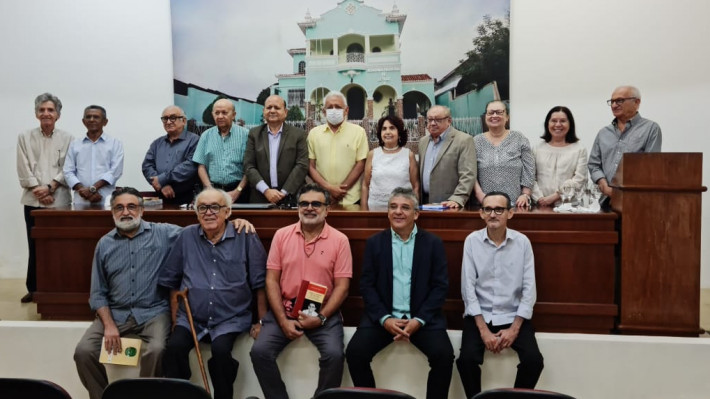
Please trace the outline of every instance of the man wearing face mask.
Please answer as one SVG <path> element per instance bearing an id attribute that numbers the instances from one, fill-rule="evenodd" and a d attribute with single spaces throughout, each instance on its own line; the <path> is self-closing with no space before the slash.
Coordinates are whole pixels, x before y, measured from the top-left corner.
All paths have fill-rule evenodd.
<path id="1" fill-rule="evenodd" d="M 326 125 L 317 126 L 310 131 L 308 137 L 309 167 L 309 174 L 313 181 L 328 191 L 334 203 L 345 205 L 359 204 L 360 198 L 360 185 L 367 155 L 369 149 L 367 137 L 363 128 L 359 126 L 346 121 L 348 110 L 347 102 L 345 96 L 337 91 L 331 91 L 324 97 L 324 108 L 323 112 L 327 121 Z"/>

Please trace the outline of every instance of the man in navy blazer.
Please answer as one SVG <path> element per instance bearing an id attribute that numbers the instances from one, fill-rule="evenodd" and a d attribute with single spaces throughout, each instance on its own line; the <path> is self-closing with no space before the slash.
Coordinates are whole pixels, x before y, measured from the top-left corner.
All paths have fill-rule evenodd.
<path id="1" fill-rule="evenodd" d="M 289 195 L 295 196 L 299 189 L 305 182 L 309 164 L 306 134 L 304 130 L 284 123 L 287 115 L 285 99 L 277 95 L 272 95 L 266 99 L 263 110 L 265 123 L 250 130 L 244 157 L 244 171 L 251 186 L 249 202 L 254 203 L 262 203 L 269 202 L 275 204 L 283 203 Z"/>
<path id="2" fill-rule="evenodd" d="M 417 229 L 415 222 L 419 216 L 417 196 L 410 189 L 396 188 L 390 197 L 388 205 L 388 217 L 391 227 L 367 239 L 360 281 L 360 289 L 364 302 L 365 310 L 361 323 L 350 342 L 346 351 L 346 358 L 354 385 L 360 387 L 376 387 L 370 364 L 374 356 L 393 341 L 410 342 L 426 355 L 431 368 L 427 380 L 427 399 L 438 399 L 447 398 L 453 369 L 453 348 L 446 331 L 446 320 L 442 311 L 448 288 L 448 272 L 444 247 L 440 238 L 423 230 Z"/>

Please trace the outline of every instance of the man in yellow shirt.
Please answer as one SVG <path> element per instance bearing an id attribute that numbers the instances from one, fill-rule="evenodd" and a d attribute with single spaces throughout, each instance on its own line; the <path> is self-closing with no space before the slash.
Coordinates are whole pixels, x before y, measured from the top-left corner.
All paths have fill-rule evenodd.
<path id="1" fill-rule="evenodd" d="M 328 191 L 334 203 L 345 205 L 359 204 L 361 180 L 369 147 L 367 137 L 363 128 L 357 125 L 347 122 L 348 107 L 345 96 L 337 91 L 331 91 L 325 96 L 323 112 L 328 123 L 315 127 L 309 132 L 308 139 L 309 165 L 309 174 L 313 181 Z"/>

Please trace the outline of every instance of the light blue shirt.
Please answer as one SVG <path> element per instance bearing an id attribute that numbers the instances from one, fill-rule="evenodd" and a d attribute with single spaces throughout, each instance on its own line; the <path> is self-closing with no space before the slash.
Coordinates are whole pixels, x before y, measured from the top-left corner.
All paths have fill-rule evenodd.
<path id="1" fill-rule="evenodd" d="M 393 307 L 392 314 L 385 315 L 380 320 L 380 324 L 384 324 L 385 320 L 390 317 L 395 317 L 401 319 L 411 319 L 410 307 L 411 295 L 411 281 L 414 249 L 415 245 L 415 237 L 417 233 L 417 226 L 415 225 L 407 240 L 404 240 L 392 229 L 392 242 L 393 288 Z M 423 325 L 425 324 L 423 320 L 419 318 L 415 318 Z"/>
<path id="2" fill-rule="evenodd" d="M 248 136 L 248 130 L 236 124 L 233 124 L 228 135 L 223 138 L 216 126 L 205 131 L 200 138 L 193 157 L 193 161 L 206 167 L 211 182 L 219 184 L 226 185 L 237 183 L 244 177 L 244 171 L 243 162 Z"/>
<path id="3" fill-rule="evenodd" d="M 98 181 L 104 179 L 108 184 L 99 189 L 98 193 L 102 195 L 104 199 L 108 198 L 115 189 L 115 184 L 122 175 L 124 152 L 122 144 L 119 140 L 103 133 L 95 143 L 86 136 L 81 140 L 74 140 L 69 147 L 66 157 L 63 170 L 67 186 L 72 188 L 79 183 L 86 187 L 90 187 Z M 74 192 L 73 204 L 86 204 L 91 203 L 81 197 L 78 193 Z"/>
<path id="4" fill-rule="evenodd" d="M 439 137 L 438 141 L 434 141 L 433 137 L 431 137 L 427 146 L 424 163 L 424 167 L 422 175 L 422 189 L 424 193 L 429 193 L 430 183 L 430 175 L 442 144 L 451 128 L 450 125 Z"/>
<path id="5" fill-rule="evenodd" d="M 529 239 L 524 235 L 512 229 L 506 229 L 506 238 L 499 247 L 488 237 L 486 227 L 471 234 L 465 239 L 461 280 L 462 296 L 465 307 L 464 316 L 482 315 L 486 323 L 491 323 L 495 326 L 511 324 L 517 316 L 527 319 L 531 319 L 536 298 L 536 288 L 533 251 Z"/>

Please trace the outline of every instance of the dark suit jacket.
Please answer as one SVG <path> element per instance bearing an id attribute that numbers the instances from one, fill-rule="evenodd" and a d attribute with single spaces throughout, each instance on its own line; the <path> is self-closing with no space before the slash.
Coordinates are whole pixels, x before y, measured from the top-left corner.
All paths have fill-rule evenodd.
<path id="1" fill-rule="evenodd" d="M 412 317 L 421 318 L 426 323 L 421 329 L 446 329 L 446 320 L 442 310 L 448 290 L 448 274 L 446 257 L 442 239 L 419 228 L 415 238 L 411 282 L 410 312 Z M 365 327 L 380 326 L 379 320 L 384 316 L 392 313 L 393 289 L 392 232 L 389 228 L 367 239 L 360 282 L 360 289 L 364 302 L 365 309 L 360 326 Z"/>
<path id="2" fill-rule="evenodd" d="M 277 176 L 280 189 L 284 189 L 290 194 L 296 194 L 298 190 L 304 183 L 308 168 L 308 151 L 305 131 L 299 128 L 284 123 L 280 139 L 277 164 Z M 250 130 L 244 157 L 244 167 L 247 178 L 252 188 L 250 192 L 250 203 L 261 203 L 268 202 L 264 196 L 255 188 L 257 183 L 262 180 L 271 188 L 270 171 L 270 162 L 268 128 L 265 123 Z"/>

